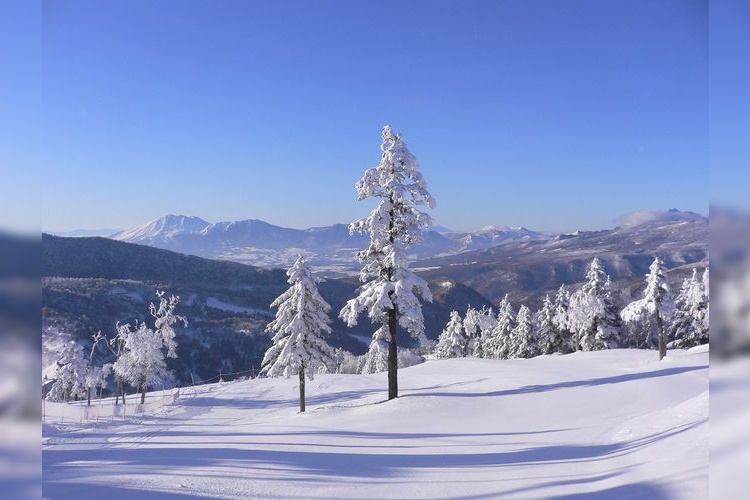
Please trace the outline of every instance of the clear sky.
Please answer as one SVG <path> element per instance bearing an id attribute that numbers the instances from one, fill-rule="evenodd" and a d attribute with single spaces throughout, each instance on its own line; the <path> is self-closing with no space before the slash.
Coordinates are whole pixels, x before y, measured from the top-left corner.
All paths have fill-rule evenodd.
<path id="1" fill-rule="evenodd" d="M 381 127 L 387 123 L 403 134 L 439 206 L 432 213 L 439 224 L 461 231 L 488 225 L 523 225 L 538 230 L 561 231 L 610 227 L 617 216 L 631 211 L 676 208 L 708 213 L 708 2 L 687 0 L 491 1 L 97 1 L 44 1 L 42 9 L 43 147 L 32 156 L 41 166 L 42 225 L 45 230 L 131 226 L 168 213 L 196 215 L 212 221 L 258 218 L 279 225 L 302 228 L 351 221 L 365 215 L 372 205 L 357 202 L 354 185 L 365 169 L 378 163 Z"/>

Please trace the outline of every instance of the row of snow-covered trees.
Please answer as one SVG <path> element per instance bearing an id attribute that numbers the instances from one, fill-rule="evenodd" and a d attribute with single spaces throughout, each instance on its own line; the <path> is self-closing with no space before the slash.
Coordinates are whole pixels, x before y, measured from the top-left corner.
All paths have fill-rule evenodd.
<path id="1" fill-rule="evenodd" d="M 638 348 L 659 348 L 660 358 L 665 355 L 667 347 L 684 348 L 706 343 L 709 339 L 709 303 L 708 268 L 699 278 L 697 269 L 685 280 L 677 297 L 673 299 L 668 285 L 663 262 L 656 257 L 647 276 L 644 297 L 627 305 L 622 311 L 618 311 L 610 279 L 596 257 L 587 268 L 586 280 L 579 290 L 571 293 L 563 284 L 554 298 L 546 296 L 540 309 L 534 312 L 522 304 L 516 313 L 506 296 L 500 303 L 497 312 L 487 308 L 479 310 L 469 307 L 463 319 L 457 311 L 453 312 L 435 347 L 435 356 L 441 358 L 471 356 L 500 359 L 533 357 L 542 354 L 567 353 L 579 350 L 597 350 L 621 347 Z"/>
<path id="2" fill-rule="evenodd" d="M 87 357 L 84 346 L 73 339 L 64 345 L 58 358 L 54 369 L 48 376 L 51 386 L 45 397 L 52 401 L 67 401 L 87 398 L 89 405 L 92 394 L 106 386 L 110 374 L 114 374 L 117 399 L 122 395 L 123 405 L 125 401 L 124 384 L 128 384 L 141 392 L 141 403 L 145 403 L 145 396 L 147 389 L 163 382 L 169 378 L 170 374 L 166 365 L 166 357 L 177 358 L 174 324 L 181 320 L 187 326 L 187 319 L 174 313 L 180 298 L 173 295 L 167 298 L 163 291 L 156 291 L 160 305 L 150 304 L 149 309 L 154 322 L 154 328 L 149 327 L 145 322 L 135 322 L 134 326 L 127 324 L 117 324 L 117 334 L 109 340 L 99 332 L 93 336 L 91 346 Z M 95 364 L 95 354 L 102 344 L 107 347 L 115 361 L 99 366 Z"/>

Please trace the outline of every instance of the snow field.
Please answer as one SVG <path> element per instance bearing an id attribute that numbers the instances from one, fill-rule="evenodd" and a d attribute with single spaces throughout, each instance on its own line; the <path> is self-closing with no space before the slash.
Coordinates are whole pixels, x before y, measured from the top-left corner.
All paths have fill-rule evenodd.
<path id="1" fill-rule="evenodd" d="M 320 375 L 307 383 L 308 413 L 297 414 L 297 379 L 260 379 L 213 385 L 208 392 L 185 397 L 138 422 L 43 427 L 43 494 L 51 498 L 173 498 L 204 497 L 227 498 L 432 498 L 463 497 L 544 498 L 581 495 L 585 498 L 707 498 L 708 490 L 708 346 L 672 352 L 660 363 L 656 351 L 612 350 L 503 361 L 467 358 L 432 361 L 400 370 L 400 398 L 387 402 L 387 374 L 357 375 Z"/>

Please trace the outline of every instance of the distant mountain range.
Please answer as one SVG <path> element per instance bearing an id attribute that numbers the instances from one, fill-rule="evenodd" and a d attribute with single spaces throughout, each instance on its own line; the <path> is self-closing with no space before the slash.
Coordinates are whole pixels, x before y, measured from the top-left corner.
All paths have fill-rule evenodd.
<path id="1" fill-rule="evenodd" d="M 301 230 L 276 226 L 260 220 L 251 219 L 241 221 L 210 223 L 200 218 L 181 215 L 166 215 L 142 225 L 112 234 L 110 238 L 125 242 L 141 244 L 207 258 L 233 261 L 261 267 L 289 267 L 301 251 L 310 254 L 314 265 L 332 270 L 350 271 L 358 269 L 359 265 L 355 257 L 356 252 L 366 247 L 369 241 L 367 236 L 359 234 L 349 235 L 347 224 L 338 224 Z M 518 241 L 540 241 L 548 239 L 550 235 L 520 227 L 501 227 L 489 226 L 472 233 L 450 232 L 447 228 L 439 227 L 426 232 L 424 242 L 411 250 L 413 257 L 421 259 L 458 254 L 466 251 L 479 250 Z"/>
<path id="2" fill-rule="evenodd" d="M 431 279 L 450 278 L 473 288 L 495 304 L 507 293 L 515 304 L 524 302 L 536 305 L 546 292 L 553 291 L 562 284 L 570 285 L 582 282 L 587 264 L 596 256 L 602 261 L 607 272 L 626 294 L 630 285 L 638 288 L 655 256 L 659 256 L 669 269 L 695 265 L 708 265 L 708 219 L 698 214 L 676 210 L 663 212 L 640 212 L 622 219 L 625 223 L 612 229 L 597 231 L 578 231 L 543 240 L 511 242 L 507 244 L 445 257 L 419 260 L 412 267 L 422 269 L 424 277 Z"/>

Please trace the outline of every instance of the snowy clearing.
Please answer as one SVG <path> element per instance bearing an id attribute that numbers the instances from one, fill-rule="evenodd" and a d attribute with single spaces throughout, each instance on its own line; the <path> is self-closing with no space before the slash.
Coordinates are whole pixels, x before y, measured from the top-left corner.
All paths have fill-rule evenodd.
<path id="1" fill-rule="evenodd" d="M 131 422 L 43 426 L 43 494 L 50 498 L 173 498 L 202 496 L 223 498 L 278 497 L 330 498 L 485 497 L 533 498 L 578 495 L 588 498 L 706 498 L 708 494 L 709 415 L 708 345 L 685 351 L 673 351 L 660 363 L 655 351 L 615 350 L 501 361 L 468 358 L 426 362 L 400 371 L 400 398 L 386 403 L 386 375 L 320 375 L 307 384 L 308 413 L 298 414 L 296 379 L 259 379 L 208 386 L 194 396 L 187 390 L 176 403 Z"/>

